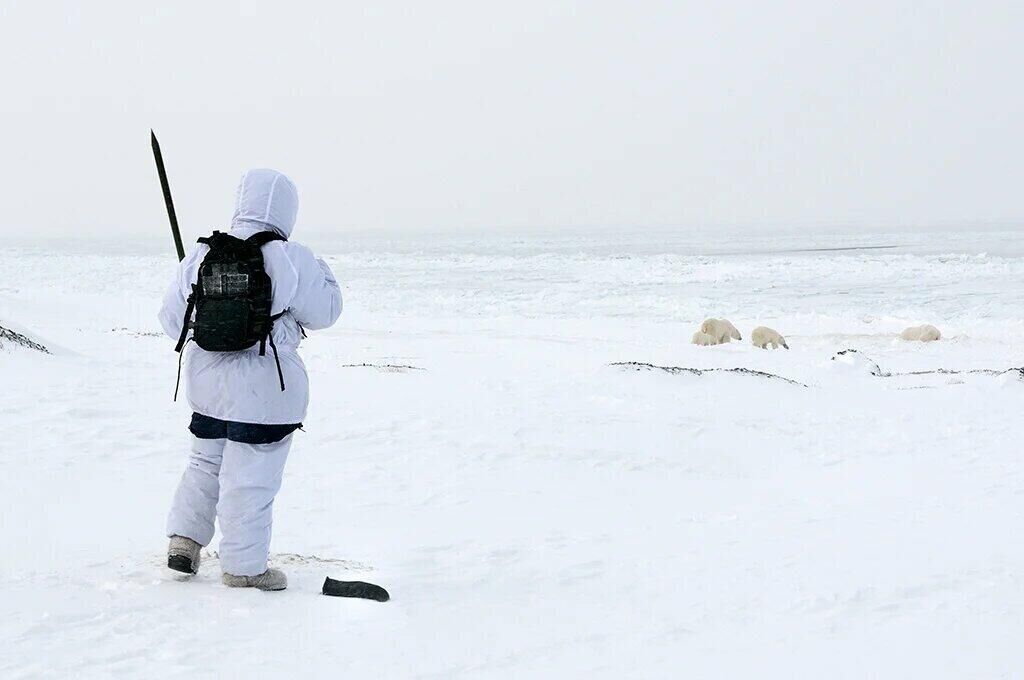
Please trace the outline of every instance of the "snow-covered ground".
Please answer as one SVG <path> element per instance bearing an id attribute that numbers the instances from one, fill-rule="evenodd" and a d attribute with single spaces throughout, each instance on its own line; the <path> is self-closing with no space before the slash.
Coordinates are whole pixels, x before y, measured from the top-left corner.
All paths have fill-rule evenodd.
<path id="1" fill-rule="evenodd" d="M 343 284 L 347 307 L 337 328 L 314 334 L 303 347 L 314 391 L 306 431 L 297 438 L 276 507 L 273 552 L 292 580 L 285 593 L 238 592 L 221 587 L 215 552 L 190 582 L 165 569 L 164 515 L 185 459 L 187 406 L 171 403 L 176 358 L 154 315 L 174 262 L 168 251 L 122 244 L 107 254 L 89 243 L 0 248 L 0 324 L 30 334 L 55 350 L 49 356 L 7 344 L 0 352 L 0 677 L 621 678 L 714 677 L 1019 677 L 1024 671 L 1024 477 L 1022 471 L 1024 384 L 1017 373 L 872 377 L 867 358 L 891 372 L 936 369 L 1005 369 L 1024 365 L 1024 233 L 708 237 L 651 233 L 623 236 L 356 236 L 320 244 Z M 317 595 L 326 576 L 379 582 L 393 594 L 386 605 Z M 687 343 L 704 316 L 727 316 L 744 334 L 744 342 L 704 349 Z M 807 387 L 736 373 L 676 374 L 611 367 L 627 361 L 696 368 L 747 367 L 796 380 Z M 749 331 L 762 323 L 783 332 L 792 351 L 760 351 L 748 345 Z M 894 341 L 903 326 L 936 324 L 946 338 L 928 346 Z M 846 348 L 859 349 L 861 361 L 831 361 Z M 413 366 L 383 371 L 358 364 Z"/>

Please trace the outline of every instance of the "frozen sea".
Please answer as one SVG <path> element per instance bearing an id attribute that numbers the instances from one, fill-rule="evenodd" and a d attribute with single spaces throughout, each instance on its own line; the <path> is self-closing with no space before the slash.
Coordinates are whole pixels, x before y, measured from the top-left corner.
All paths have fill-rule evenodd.
<path id="1" fill-rule="evenodd" d="M 291 586 L 281 594 L 230 591 L 220 585 L 215 538 L 198 577 L 187 580 L 165 569 L 163 517 L 186 459 L 188 407 L 172 403 L 176 357 L 154 316 L 175 259 L 162 242 L 41 241 L 0 247 L 0 323 L 54 349 L 45 355 L 6 343 L 0 350 L 0 538 L 0 677 L 346 677 L 429 678 L 1016 677 L 1024 673 L 1024 577 L 1022 440 L 1024 299 L 1024 230 L 736 234 L 647 230 L 634 233 L 352 234 L 307 241 L 327 258 L 342 284 L 346 307 L 338 326 L 312 335 L 302 348 L 312 382 L 312 409 L 295 444 L 276 507 L 272 561 L 289 573 Z M 386 605 L 318 596 L 325 576 L 380 582 L 393 594 Z M 710 348 L 688 344 L 693 331 L 706 316 L 729 318 L 744 340 Z M 738 372 L 681 373 L 623 370 L 616 361 L 700 369 L 745 368 L 787 378 L 793 383 Z M 749 331 L 761 324 L 784 333 L 792 350 L 762 351 L 749 345 Z M 923 322 L 937 325 L 945 337 L 928 345 L 898 341 L 899 330 Z"/>

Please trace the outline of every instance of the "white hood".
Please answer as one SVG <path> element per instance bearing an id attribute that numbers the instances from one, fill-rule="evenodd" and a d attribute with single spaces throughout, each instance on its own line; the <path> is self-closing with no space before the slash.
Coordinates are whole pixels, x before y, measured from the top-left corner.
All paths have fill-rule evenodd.
<path id="1" fill-rule="evenodd" d="M 232 227 L 268 227 L 277 231 L 286 238 L 290 237 L 296 218 L 298 206 L 297 190 L 293 182 L 283 174 L 273 169 L 252 169 L 242 175 L 237 191 L 235 209 L 232 221 Z"/>

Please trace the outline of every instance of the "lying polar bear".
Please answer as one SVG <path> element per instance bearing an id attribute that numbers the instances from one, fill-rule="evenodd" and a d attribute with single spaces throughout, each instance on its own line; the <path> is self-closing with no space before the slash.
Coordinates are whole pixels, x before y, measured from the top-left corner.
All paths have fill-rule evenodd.
<path id="1" fill-rule="evenodd" d="M 733 324 L 727 320 L 710 318 L 705 320 L 701 326 L 699 333 L 708 335 L 716 341 L 709 344 L 721 344 L 730 342 L 730 339 L 741 340 L 742 336 Z M 695 334 L 694 344 L 702 344 L 696 342 L 696 336 Z"/>
<path id="2" fill-rule="evenodd" d="M 789 348 L 783 336 L 773 329 L 761 326 L 754 329 L 751 335 L 753 345 L 762 349 L 767 349 L 770 344 L 772 349 L 776 349 L 780 346 L 788 350 Z"/>
<path id="3" fill-rule="evenodd" d="M 935 327 L 929 324 L 925 324 L 920 326 L 910 327 L 906 329 L 902 332 L 900 337 L 906 341 L 912 341 L 929 342 L 941 339 L 941 332 Z"/>

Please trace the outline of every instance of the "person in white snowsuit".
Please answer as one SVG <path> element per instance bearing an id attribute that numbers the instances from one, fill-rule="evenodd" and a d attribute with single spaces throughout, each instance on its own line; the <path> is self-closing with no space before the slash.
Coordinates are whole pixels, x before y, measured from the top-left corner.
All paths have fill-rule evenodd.
<path id="1" fill-rule="evenodd" d="M 191 455 L 172 502 L 166 529 L 170 542 L 168 566 L 195 574 L 199 566 L 200 549 L 213 539 L 215 516 L 222 532 L 219 554 L 224 583 L 231 586 L 250 586 L 268 590 L 282 590 L 288 581 L 280 571 L 268 568 L 273 501 L 279 489 L 294 430 L 301 426 L 308 406 L 308 376 L 297 349 L 305 330 L 324 329 L 334 324 L 343 309 L 340 288 L 328 265 L 308 248 L 292 241 L 274 240 L 261 247 L 265 269 L 272 282 L 272 315 L 280 314 L 271 331 L 286 389 L 282 389 L 274 355 L 261 356 L 257 345 L 239 352 L 206 352 L 193 342 L 186 345 L 184 364 L 186 394 L 193 413 L 191 426 Z M 298 204 L 296 188 L 289 178 L 274 170 L 258 169 L 245 172 L 240 182 L 229 235 L 244 239 L 260 231 L 274 230 L 287 240 L 294 226 Z M 180 263 L 158 316 L 167 335 L 178 340 L 182 330 L 189 296 L 209 246 L 200 244 Z"/>

